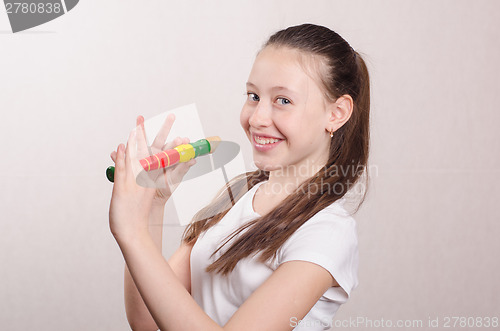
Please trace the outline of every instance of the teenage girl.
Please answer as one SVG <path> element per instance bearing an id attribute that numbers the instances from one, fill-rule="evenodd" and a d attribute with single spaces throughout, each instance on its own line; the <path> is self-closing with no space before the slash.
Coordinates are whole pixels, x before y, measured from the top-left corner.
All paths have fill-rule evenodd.
<path id="1" fill-rule="evenodd" d="M 208 206 L 199 211 L 185 231 L 179 248 L 167 262 L 161 254 L 161 226 L 149 226 L 162 223 L 164 208 L 176 185 L 166 185 L 162 188 L 146 188 L 137 184 L 133 169 L 137 148 L 145 141 L 138 138 L 143 122 L 142 116 L 137 119 L 138 129 L 130 135 L 126 148 L 122 143 L 111 155 L 116 167 L 115 178 L 109 214 L 110 228 L 125 258 L 125 301 L 127 317 L 133 330 L 306 330 L 323 330 L 332 327 L 332 319 L 341 304 L 346 302 L 353 288 L 357 286 L 358 251 L 355 221 L 344 206 L 346 192 L 366 171 L 369 142 L 369 78 L 367 68 L 361 56 L 340 36 L 326 27 L 305 24 L 288 28 L 273 34 L 257 55 L 246 85 L 248 97 L 241 111 L 240 123 L 252 146 L 257 171 L 245 173 L 231 180 Z M 152 146 L 154 151 L 190 142 L 187 138 L 178 138 L 168 145 L 164 143 L 175 118 L 169 115 Z M 196 160 L 169 168 L 160 179 L 170 184 L 178 182 Z"/>

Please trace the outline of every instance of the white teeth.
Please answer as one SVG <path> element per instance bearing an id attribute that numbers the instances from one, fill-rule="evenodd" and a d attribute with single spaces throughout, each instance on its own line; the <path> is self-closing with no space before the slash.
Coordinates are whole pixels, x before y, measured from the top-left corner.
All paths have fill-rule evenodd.
<path id="1" fill-rule="evenodd" d="M 263 145 L 277 142 L 280 139 L 268 138 L 263 138 L 255 136 L 255 141 L 259 144 Z"/>

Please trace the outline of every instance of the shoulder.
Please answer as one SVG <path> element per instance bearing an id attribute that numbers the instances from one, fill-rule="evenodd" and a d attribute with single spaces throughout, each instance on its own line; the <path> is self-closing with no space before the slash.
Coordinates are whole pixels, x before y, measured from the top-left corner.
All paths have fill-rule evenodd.
<path id="1" fill-rule="evenodd" d="M 296 232 L 291 235 L 278 251 L 277 258 L 278 264 L 294 260 L 308 261 L 319 265 L 326 269 L 331 274 L 347 295 L 357 286 L 358 250 L 357 228 L 355 219 L 347 212 L 343 206 L 341 201 L 336 201 L 316 214 L 302 225 Z"/>
<path id="2" fill-rule="evenodd" d="M 349 240 L 357 240 L 356 230 L 357 232 L 357 227 L 355 219 L 350 215 L 344 207 L 342 201 L 338 200 L 317 213 L 303 224 L 290 238 L 292 242 L 294 237 L 300 237 L 304 239 L 308 237 L 313 237 Z"/>

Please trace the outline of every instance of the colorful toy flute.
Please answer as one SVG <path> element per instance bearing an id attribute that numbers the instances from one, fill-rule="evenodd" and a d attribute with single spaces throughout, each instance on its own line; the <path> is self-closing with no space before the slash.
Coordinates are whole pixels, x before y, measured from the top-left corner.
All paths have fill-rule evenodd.
<path id="1" fill-rule="evenodd" d="M 213 136 L 205 139 L 201 139 L 195 142 L 188 144 L 183 144 L 171 149 L 154 154 L 139 161 L 145 171 L 149 171 L 161 168 L 165 168 L 173 165 L 179 162 L 187 162 L 192 159 L 200 156 L 213 153 L 221 140 L 219 136 Z M 110 182 L 114 182 L 114 177 L 115 167 L 111 166 L 106 169 L 106 176 Z"/>

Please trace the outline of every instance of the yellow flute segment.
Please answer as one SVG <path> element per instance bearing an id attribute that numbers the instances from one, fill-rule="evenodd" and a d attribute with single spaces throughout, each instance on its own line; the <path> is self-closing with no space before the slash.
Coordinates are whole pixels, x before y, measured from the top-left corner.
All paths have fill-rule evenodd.
<path id="1" fill-rule="evenodd" d="M 195 150 L 191 144 L 184 144 L 176 147 L 173 149 L 177 150 L 180 156 L 180 158 L 179 162 L 187 162 L 195 157 Z"/>

